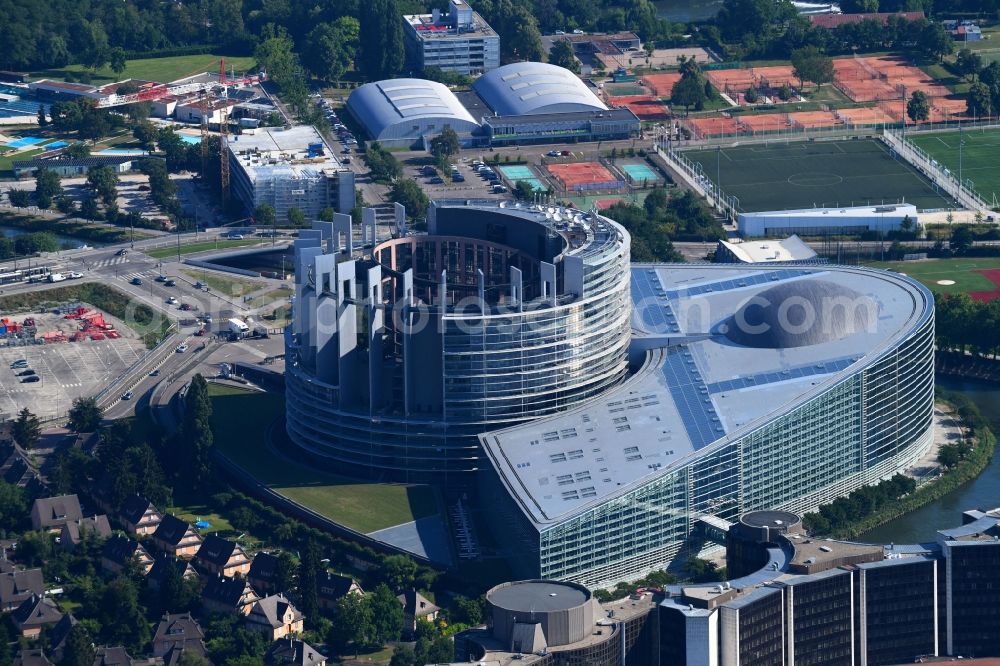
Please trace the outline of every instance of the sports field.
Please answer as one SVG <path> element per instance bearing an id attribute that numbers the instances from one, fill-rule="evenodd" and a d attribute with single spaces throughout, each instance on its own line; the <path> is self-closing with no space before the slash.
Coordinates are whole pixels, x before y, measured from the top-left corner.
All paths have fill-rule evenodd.
<path id="1" fill-rule="evenodd" d="M 1000 196 L 1000 168 L 997 164 L 997 156 L 1000 149 L 1000 128 L 977 128 L 972 130 L 926 133 L 909 133 L 907 138 L 958 176 L 960 159 L 959 142 L 964 141 L 961 151 L 961 176 L 963 180 L 971 180 L 973 188 L 986 202 L 994 202 L 994 195 Z"/>
<path id="2" fill-rule="evenodd" d="M 946 195 L 937 193 L 929 181 L 904 161 L 893 158 L 883 143 L 873 140 L 773 143 L 688 151 L 683 154 L 693 162 L 701 164 L 705 176 L 713 182 L 718 178 L 724 194 L 737 197 L 740 210 L 751 212 L 803 208 L 895 203 L 904 200 L 922 209 L 944 208 L 954 205 Z"/>
<path id="3" fill-rule="evenodd" d="M 869 264 L 873 267 L 892 270 L 909 276 L 919 281 L 935 292 L 941 294 L 968 294 L 978 300 L 990 300 L 1000 296 L 1000 258 L 958 258 L 954 259 L 931 259 L 915 261 L 877 262 Z"/>

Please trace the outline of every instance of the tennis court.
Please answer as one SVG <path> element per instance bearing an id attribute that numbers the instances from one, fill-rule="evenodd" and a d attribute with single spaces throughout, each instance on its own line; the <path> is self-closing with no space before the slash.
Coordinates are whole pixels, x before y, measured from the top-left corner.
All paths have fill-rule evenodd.
<path id="1" fill-rule="evenodd" d="M 525 182 L 536 191 L 542 192 L 548 190 L 537 177 L 530 167 L 523 165 L 513 165 L 496 167 L 511 184 L 515 184 L 518 182 Z"/>
<path id="2" fill-rule="evenodd" d="M 1000 128 L 979 128 L 960 132 L 956 131 L 927 133 L 909 132 L 907 138 L 947 168 L 958 178 L 959 172 L 959 142 L 964 141 L 961 151 L 961 179 L 972 181 L 972 187 L 986 202 L 992 202 L 995 195 L 1000 194 L 1000 170 L 996 166 L 997 156 L 1000 151 Z"/>
<path id="3" fill-rule="evenodd" d="M 874 140 L 775 143 L 683 152 L 684 156 L 701 166 L 707 178 L 718 181 L 726 195 L 737 197 L 740 209 L 753 212 L 787 209 L 895 203 L 904 200 L 922 209 L 937 209 L 955 205 L 947 195 L 938 193 L 928 180 L 904 161 L 893 157 L 882 143 Z"/>
<path id="4" fill-rule="evenodd" d="M 654 95 L 661 98 L 669 98 L 672 92 L 674 85 L 680 80 L 681 76 L 679 72 L 673 73 L 649 74 L 642 77 L 643 82 L 647 85 Z"/>
<path id="5" fill-rule="evenodd" d="M 639 95 L 608 97 L 607 101 L 609 106 L 621 108 L 627 108 L 633 112 L 639 119 L 648 121 L 664 119 L 668 117 L 668 110 L 664 103 L 652 95 L 645 94 Z"/>
<path id="6" fill-rule="evenodd" d="M 598 162 L 580 162 L 564 164 L 552 164 L 547 166 L 548 170 L 566 191 L 611 190 L 617 190 L 623 188 L 625 183 L 614 175 L 602 164 Z"/>
<path id="7" fill-rule="evenodd" d="M 653 186 L 658 183 L 660 179 L 656 172 L 645 163 L 628 163 L 621 165 L 621 169 L 625 172 L 630 182 L 634 184 Z"/>

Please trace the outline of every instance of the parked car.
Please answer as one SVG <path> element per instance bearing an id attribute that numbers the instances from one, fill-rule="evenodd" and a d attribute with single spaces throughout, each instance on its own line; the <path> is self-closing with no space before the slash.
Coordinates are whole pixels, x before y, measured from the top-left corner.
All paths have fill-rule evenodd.
<path id="1" fill-rule="evenodd" d="M 350 147 L 346 147 L 341 150 L 342 155 L 343 154 L 349 154 L 353 151 L 352 150 Z"/>
<path id="2" fill-rule="evenodd" d="M 198 281 L 194 284 L 194 288 L 200 290 L 204 288 L 205 284 L 200 281 Z"/>
<path id="3" fill-rule="evenodd" d="M 504 193 L 508 191 L 508 188 L 504 185 L 498 184 L 492 186 L 492 193 Z"/>
<path id="4" fill-rule="evenodd" d="M 69 279 L 79 279 L 83 277 L 83 274 L 79 272 L 73 271 L 72 271 L 65 274 L 68 280 Z"/>
<path id="5" fill-rule="evenodd" d="M 21 377 L 25 377 L 30 376 L 37 374 L 35 370 L 31 369 L 27 369 L 17 373 L 17 376 Z"/>
<path id="6" fill-rule="evenodd" d="M 130 390 L 121 395 L 121 400 L 130 400 L 134 397 L 134 392 Z"/>
<path id="7" fill-rule="evenodd" d="M 140 286 L 143 284 L 141 278 L 137 277 L 133 277 L 135 278 L 132 278 L 131 283 L 133 285 Z"/>
<path id="8" fill-rule="evenodd" d="M 178 301 L 175 297 L 171 296 L 166 299 L 166 303 L 170 305 L 174 305 L 178 303 Z"/>
<path id="9" fill-rule="evenodd" d="M 567 150 L 562 150 L 560 152 L 562 156 L 570 156 L 572 155 L 571 151 Z"/>
<path id="10" fill-rule="evenodd" d="M 236 234 L 232 233 L 227 236 L 228 239 L 233 240 L 243 240 L 243 237 L 244 238 L 242 234 L 234 233 Z"/>
<path id="11" fill-rule="evenodd" d="M 183 311 L 188 311 L 192 310 L 192 306 L 190 304 L 186 303 L 181 303 L 179 309 Z"/>
<path id="12" fill-rule="evenodd" d="M 459 174 L 455 174 L 452 178 L 454 182 L 465 182 L 465 177 Z"/>
<path id="13" fill-rule="evenodd" d="M 9 366 L 13 369 L 19 368 L 23 368 L 27 367 L 28 363 L 27 359 L 17 359 Z"/>
<path id="14" fill-rule="evenodd" d="M 561 152 L 557 150 L 551 150 L 546 153 L 547 156 L 552 157 L 557 157 L 561 155 Z"/>
<path id="15" fill-rule="evenodd" d="M 431 178 L 430 177 L 429 183 L 434 184 L 443 184 L 444 182 L 443 178 L 439 176 L 435 176 Z"/>
<path id="16" fill-rule="evenodd" d="M 21 383 L 33 383 L 41 381 L 40 376 L 36 375 L 31 375 L 33 376 L 28 376 L 21 379 Z"/>
<path id="17" fill-rule="evenodd" d="M 176 353 L 183 353 L 187 351 L 189 346 L 185 343 L 180 344 L 175 350 Z"/>
<path id="18" fill-rule="evenodd" d="M 160 373 L 159 369 L 155 369 L 149 373 L 150 378 L 151 377 L 157 377 L 161 374 Z"/>

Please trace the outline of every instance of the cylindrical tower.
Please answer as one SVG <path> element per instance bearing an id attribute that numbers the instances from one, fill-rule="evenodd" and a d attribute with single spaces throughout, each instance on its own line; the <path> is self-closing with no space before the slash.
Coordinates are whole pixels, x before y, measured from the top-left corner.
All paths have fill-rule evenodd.
<path id="1" fill-rule="evenodd" d="M 296 295 L 293 323 L 286 334 L 287 426 L 292 441 L 318 459 L 355 474 L 402 481 L 441 481 L 445 475 L 472 473 L 482 464 L 477 434 L 552 414 L 598 395 L 625 379 L 630 331 L 629 235 L 620 225 L 593 212 L 495 202 L 433 202 L 426 235 L 406 236 L 381 243 L 360 259 L 343 252 L 335 223 L 322 224 L 296 242 Z"/>

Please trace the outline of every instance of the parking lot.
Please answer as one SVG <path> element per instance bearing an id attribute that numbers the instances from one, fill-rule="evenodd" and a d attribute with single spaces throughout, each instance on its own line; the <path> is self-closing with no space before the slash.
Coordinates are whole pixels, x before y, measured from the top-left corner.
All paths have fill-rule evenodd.
<path id="1" fill-rule="evenodd" d="M 126 329 L 117 322 L 113 322 L 121 337 L 117 339 L 91 340 L 5 347 L 0 345 L 0 419 L 13 418 L 22 408 L 27 407 L 41 419 L 64 414 L 76 397 L 95 395 L 145 353 L 144 345 L 131 330 Z M 68 335 L 78 330 L 79 323 L 53 314 L 34 314 L 39 336 L 57 331 Z M 24 368 L 10 369 L 11 364 L 22 359 L 28 361 Z M 28 376 L 38 376 L 40 381 L 24 383 Z M 33 371 L 34 375 L 18 376 L 28 370 Z"/>

